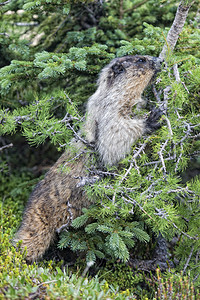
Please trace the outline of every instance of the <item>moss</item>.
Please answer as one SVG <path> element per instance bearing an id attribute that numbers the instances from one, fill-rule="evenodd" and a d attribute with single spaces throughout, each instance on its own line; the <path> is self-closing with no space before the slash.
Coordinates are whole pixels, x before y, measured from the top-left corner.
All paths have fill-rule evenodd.
<path id="1" fill-rule="evenodd" d="M 27 264 L 25 259 L 26 251 L 22 251 L 19 241 L 15 248 L 12 244 L 12 239 L 15 232 L 20 223 L 23 209 L 34 184 L 35 180 L 31 174 L 19 172 L 18 176 L 13 174 L 2 176 L 0 178 L 1 183 L 0 186 L 1 195 L 3 195 L 0 200 L 0 218 L 1 222 L 0 243 L 0 299 L 29 299 L 30 297 L 36 299 L 54 299 L 58 297 L 61 299 L 81 299 L 87 299 L 88 295 L 92 297 L 91 299 L 99 299 L 100 294 L 102 299 L 134 299 L 128 291 L 121 293 L 119 288 L 110 288 L 106 282 L 97 278 L 91 279 L 79 277 L 80 271 L 76 268 L 68 270 L 64 265 L 62 260 L 58 262 L 50 260 L 38 262 L 31 265 Z"/>
<path id="2" fill-rule="evenodd" d="M 104 267 L 102 271 L 100 271 L 100 275 L 108 282 L 108 284 L 115 286 L 119 286 L 120 290 L 124 291 L 128 290 L 132 292 L 134 292 L 138 290 L 138 289 L 141 290 L 140 284 L 143 282 L 143 275 L 138 272 L 137 274 L 134 273 L 130 266 L 124 263 L 115 263 L 107 262 L 105 268 Z"/>

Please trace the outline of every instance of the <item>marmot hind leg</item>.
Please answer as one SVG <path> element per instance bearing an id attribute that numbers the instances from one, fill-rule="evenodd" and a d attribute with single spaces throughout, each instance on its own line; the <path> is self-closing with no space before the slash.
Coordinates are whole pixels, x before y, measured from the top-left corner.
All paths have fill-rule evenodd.
<path id="1" fill-rule="evenodd" d="M 49 247 L 54 240 L 56 234 L 56 230 L 63 224 L 67 223 L 68 211 L 67 204 L 62 203 L 64 204 L 60 205 L 59 204 L 59 208 L 54 207 L 51 211 L 47 208 L 46 213 L 41 209 L 34 205 L 26 211 L 21 226 L 15 236 L 14 241 L 15 244 L 22 239 L 23 242 L 22 246 L 27 252 L 26 260 L 32 262 L 42 257 L 45 252 Z"/>

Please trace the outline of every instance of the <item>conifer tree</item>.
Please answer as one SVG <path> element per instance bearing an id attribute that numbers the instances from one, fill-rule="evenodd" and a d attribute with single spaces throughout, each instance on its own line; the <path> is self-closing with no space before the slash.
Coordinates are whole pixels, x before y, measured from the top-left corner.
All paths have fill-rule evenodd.
<path id="1" fill-rule="evenodd" d="M 104 65 L 117 56 L 143 54 L 158 56 L 162 49 L 178 5 L 177 1 L 91 1 L 20 0 L 3 2 L 1 13 L 0 38 L 1 43 L 0 54 L 0 80 L 1 90 L 0 131 L 3 143 L 0 149 L 4 154 L 1 164 L 1 176 L 9 176 L 8 169 L 9 163 L 5 150 L 10 154 L 15 140 L 11 135 L 23 136 L 28 144 L 34 147 L 47 142 L 52 144 L 60 151 L 67 148 L 71 139 L 81 126 L 84 114 L 84 104 L 95 88 L 95 81 L 98 73 Z M 146 91 L 144 97 L 149 99 L 145 114 L 151 108 L 151 104 L 156 105 L 164 110 L 161 129 L 153 134 L 144 136 L 133 145 L 132 152 L 120 163 L 119 168 L 112 167 L 101 173 L 101 181 L 83 186 L 89 196 L 97 202 L 90 209 L 84 209 L 82 216 L 74 220 L 70 230 L 61 232 L 60 247 L 69 247 L 74 251 L 81 251 L 85 253 L 87 262 L 95 262 L 97 258 L 113 258 L 128 261 L 131 252 L 135 257 L 138 249 L 143 248 L 145 243 L 153 243 L 154 237 L 160 234 L 167 240 L 175 239 L 177 243 L 173 250 L 174 263 L 178 261 L 176 270 L 190 271 L 192 277 L 199 280 L 200 265 L 198 260 L 200 241 L 199 233 L 200 223 L 200 210 L 199 206 L 200 184 L 198 176 L 188 177 L 192 164 L 199 166 L 199 141 L 200 117 L 199 113 L 200 55 L 198 48 L 200 34 L 198 10 L 199 6 L 198 1 L 193 1 L 188 17 L 173 54 L 169 51 L 164 53 L 167 63 L 158 77 L 156 85 Z M 91 164 L 87 170 L 92 174 L 98 171 Z M 188 7 L 186 0 L 181 3 Z"/>

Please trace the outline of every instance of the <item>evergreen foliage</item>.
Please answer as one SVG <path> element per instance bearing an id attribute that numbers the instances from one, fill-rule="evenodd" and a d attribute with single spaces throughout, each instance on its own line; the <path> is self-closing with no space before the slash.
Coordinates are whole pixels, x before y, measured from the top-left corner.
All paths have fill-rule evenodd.
<path id="1" fill-rule="evenodd" d="M 26 151 L 30 151 L 24 141 L 34 147 L 43 144 L 52 144 L 59 152 L 70 146 L 69 142 L 82 124 L 86 99 L 94 92 L 98 72 L 114 57 L 139 54 L 158 56 L 163 46 L 168 30 L 171 25 L 178 4 L 176 0 L 142 1 L 137 0 L 111 1 L 94 1 L 84 0 L 70 1 L 41 0 L 37 1 L 17 0 L 1 6 L 0 17 L 0 101 L 1 105 L 0 116 L 1 151 L 3 154 L 0 163 L 0 188 L 2 196 L 1 207 L 3 226 L 1 237 L 7 241 L 19 223 L 20 213 L 30 190 L 18 184 L 20 171 L 26 186 L 35 182 L 32 174 L 24 170 L 24 163 L 16 161 L 16 154 L 10 144 L 18 140 L 19 149 L 26 147 Z M 148 100 L 147 110 L 156 105 L 165 109 L 161 129 L 149 136 L 144 136 L 133 146 L 131 154 L 121 161 L 118 167 L 108 168 L 103 179 L 85 188 L 89 198 L 95 199 L 95 203 L 91 208 L 83 210 L 83 215 L 73 221 L 70 231 L 63 231 L 59 244 L 61 248 L 70 247 L 73 251 L 85 252 L 86 262 L 94 262 L 99 258 L 120 260 L 126 262 L 132 253 L 134 257 L 141 258 L 137 251 L 139 245 L 144 248 L 151 243 L 153 237 L 161 233 L 169 242 L 176 236 L 177 242 L 171 255 L 176 271 L 190 272 L 195 285 L 199 285 L 200 271 L 199 256 L 200 238 L 199 234 L 200 222 L 200 181 L 195 172 L 199 170 L 200 153 L 199 144 L 200 115 L 199 111 L 200 61 L 199 40 L 200 36 L 199 15 L 199 2 L 195 1 L 191 9 L 186 23 L 173 54 L 168 53 L 167 64 L 159 75 L 153 93 L 151 89 L 147 89 L 144 96 Z M 14 179 L 12 185 L 4 189 L 9 177 Z M 94 172 L 94 166 L 90 165 L 88 172 Z M 17 196 L 23 191 L 21 203 Z M 16 206 L 9 200 L 17 198 Z M 17 218 L 9 222 L 12 213 Z M 12 230 L 5 230 L 9 225 Z M 38 150 L 34 148 L 35 156 Z"/>
<path id="2" fill-rule="evenodd" d="M 138 222 L 130 222 L 123 218 L 117 217 L 117 212 L 114 206 L 112 207 L 109 205 L 106 210 L 100 209 L 96 207 L 89 209 L 83 209 L 83 215 L 75 219 L 72 223 L 73 228 L 77 229 L 84 227 L 83 231 L 78 232 L 74 230 L 70 232 L 63 232 L 59 245 L 61 247 L 70 247 L 74 251 L 83 251 L 87 252 L 86 257 L 87 262 L 95 262 L 97 257 L 99 258 L 110 257 L 110 259 L 120 259 L 123 261 L 127 261 L 129 257 L 129 253 L 128 249 L 133 248 L 135 244 L 134 238 L 144 242 L 150 241 L 147 233 L 139 226 Z M 94 218 L 93 222 L 86 225 L 91 218 Z"/>

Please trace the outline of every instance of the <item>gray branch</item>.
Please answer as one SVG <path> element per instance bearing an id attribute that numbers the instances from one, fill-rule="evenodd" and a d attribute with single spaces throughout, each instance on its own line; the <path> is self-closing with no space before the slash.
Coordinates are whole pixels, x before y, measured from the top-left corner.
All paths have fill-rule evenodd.
<path id="1" fill-rule="evenodd" d="M 10 144 L 0 147 L 0 151 L 4 151 L 2 150 L 13 147 L 13 144 L 11 142 Z"/>
<path id="2" fill-rule="evenodd" d="M 184 26 L 189 10 L 193 3 L 193 1 L 189 4 L 187 4 L 186 6 L 185 1 L 181 1 L 179 5 L 176 13 L 175 18 L 171 27 L 168 33 L 165 45 L 164 45 L 162 50 L 159 56 L 161 59 L 165 59 L 168 53 L 172 52 L 174 49 L 180 34 Z"/>
<path id="3" fill-rule="evenodd" d="M 14 24 L 14 25 L 22 27 L 25 26 L 37 26 L 40 24 L 37 22 L 29 22 L 31 23 L 25 22 L 17 22 L 15 23 Z"/>
<path id="4" fill-rule="evenodd" d="M 0 6 L 5 5 L 11 2 L 11 0 L 7 0 L 9 1 L 2 2 L 1 1 Z"/>
<path id="5" fill-rule="evenodd" d="M 185 272 L 187 267 L 188 267 L 190 261 L 194 250 L 194 246 L 193 245 L 189 256 L 184 267 L 183 272 L 183 276 Z"/>

